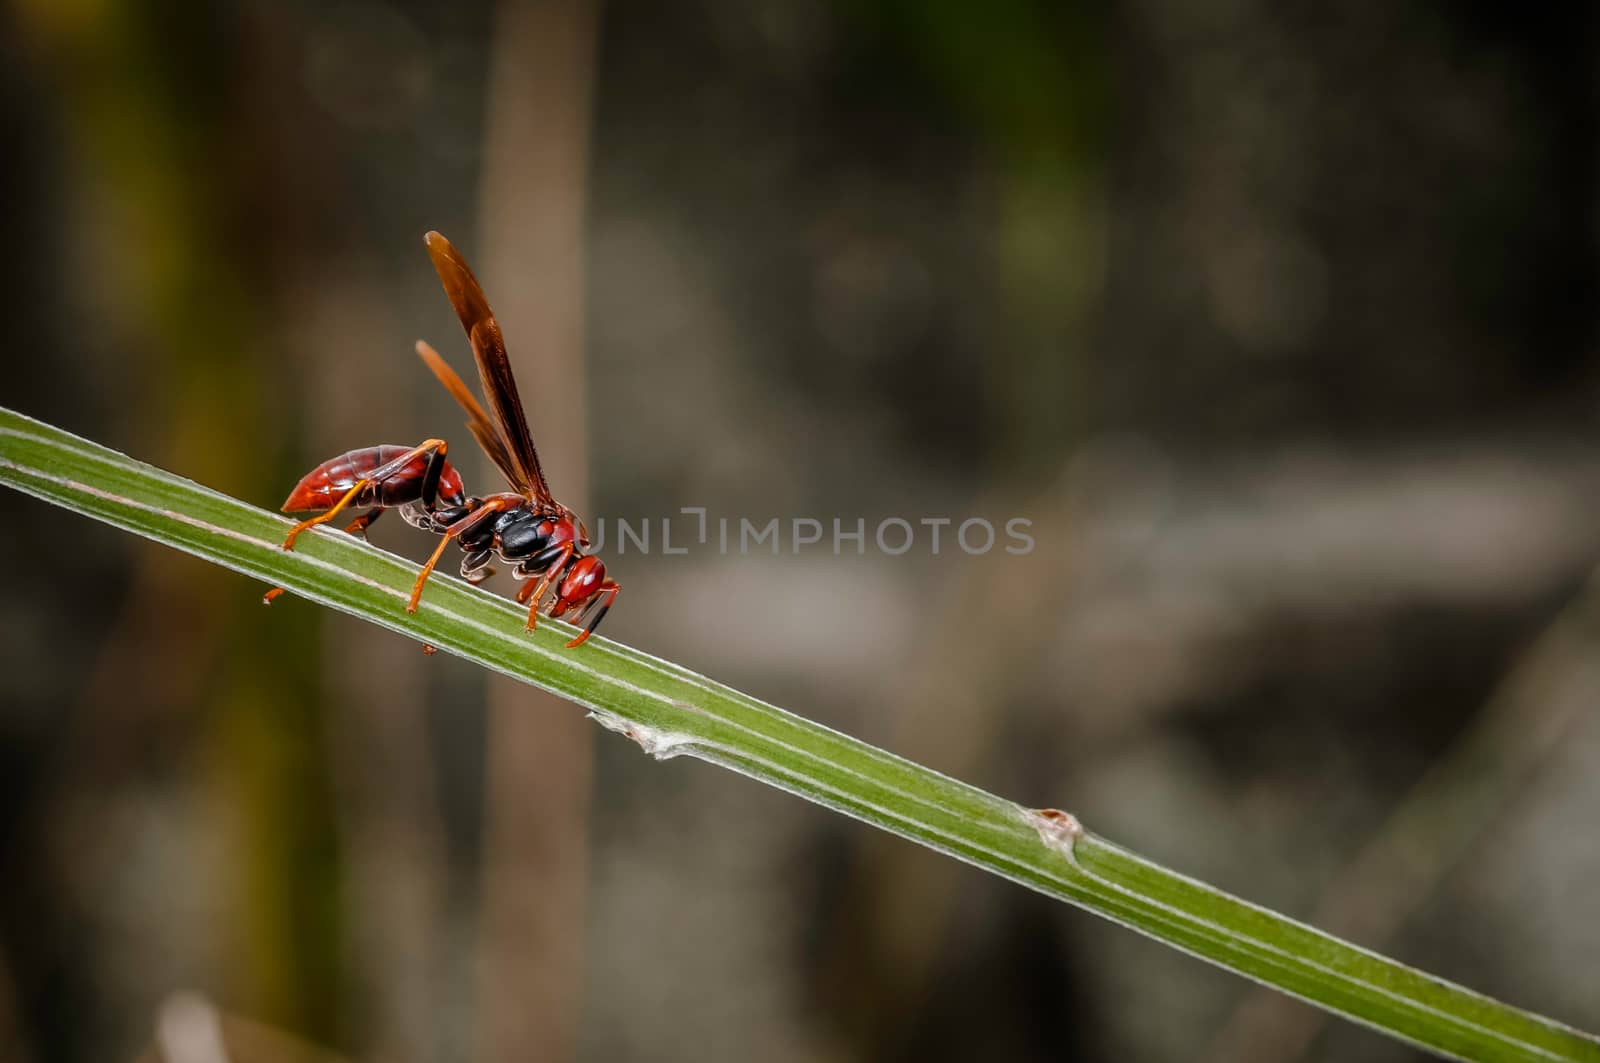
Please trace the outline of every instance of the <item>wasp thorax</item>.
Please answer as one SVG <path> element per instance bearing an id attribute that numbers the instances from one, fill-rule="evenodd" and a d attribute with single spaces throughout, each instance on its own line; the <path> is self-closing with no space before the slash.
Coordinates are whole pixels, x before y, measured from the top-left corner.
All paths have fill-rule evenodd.
<path id="1" fill-rule="evenodd" d="M 548 545 L 555 526 L 554 522 L 529 510 L 521 510 L 508 513 L 498 528 L 499 546 L 502 555 L 508 557 L 525 557 L 540 552 Z"/>

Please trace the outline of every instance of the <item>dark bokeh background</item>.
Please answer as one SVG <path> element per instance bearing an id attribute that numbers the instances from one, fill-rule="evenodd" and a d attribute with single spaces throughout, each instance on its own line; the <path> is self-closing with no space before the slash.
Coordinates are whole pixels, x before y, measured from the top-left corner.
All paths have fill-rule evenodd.
<path id="1" fill-rule="evenodd" d="M 1155 858 L 1459 981 L 1591 1029 L 1600 1026 L 1599 658 L 1588 572 L 1600 550 L 1597 339 L 1600 107 L 1593 10 L 1411 1 L 1346 12 L 1266 0 L 839 4 L 579 2 L 135 4 L 17 0 L 0 13 L 6 404 L 267 506 L 318 460 L 355 446 L 450 434 L 472 487 L 494 484 L 409 345 L 426 335 L 463 368 L 467 352 L 423 253 L 422 231 L 443 229 L 473 260 L 506 328 L 548 469 L 562 499 L 613 521 L 706 506 L 714 517 L 1030 517 L 1039 548 L 1029 555 L 771 556 L 607 556 L 626 589 L 605 631 L 1012 798 L 1072 808 L 1090 826 Z M 297 601 L 264 610 L 248 581 L 8 493 L 0 496 L 9 555 L 0 600 L 0 1058 L 21 1060 L 584 1059 L 1408 1059 L 1414 1053 L 1008 884 L 698 763 L 652 764 L 559 704 Z M 416 558 L 428 538 L 385 522 L 374 540 Z"/>

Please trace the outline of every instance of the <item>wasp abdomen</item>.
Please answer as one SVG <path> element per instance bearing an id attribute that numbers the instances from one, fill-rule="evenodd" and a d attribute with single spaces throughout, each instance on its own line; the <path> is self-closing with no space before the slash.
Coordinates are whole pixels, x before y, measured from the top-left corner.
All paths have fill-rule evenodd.
<path id="1" fill-rule="evenodd" d="M 282 507 L 284 512 L 327 509 L 335 505 L 358 482 L 384 465 L 402 457 L 415 448 L 393 445 L 380 445 L 350 451 L 324 462 L 309 472 L 299 481 Z M 381 481 L 368 484 L 351 504 L 360 507 L 395 507 L 420 500 L 430 460 L 428 454 L 420 454 Z M 438 494 L 440 500 L 453 505 L 464 502 L 464 486 L 458 473 L 445 461 L 439 475 Z"/>

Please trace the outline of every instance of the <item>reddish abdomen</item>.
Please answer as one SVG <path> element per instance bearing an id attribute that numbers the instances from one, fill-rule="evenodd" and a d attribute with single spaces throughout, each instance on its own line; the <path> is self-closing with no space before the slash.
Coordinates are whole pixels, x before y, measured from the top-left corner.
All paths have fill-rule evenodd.
<path id="1" fill-rule="evenodd" d="M 322 510 L 332 507 L 361 479 L 385 464 L 402 456 L 413 448 L 399 445 L 380 445 L 351 451 L 324 462 L 306 474 L 295 487 L 282 507 L 283 512 Z M 419 500 L 429 455 L 417 455 L 382 482 L 368 486 L 352 504 L 358 507 L 395 506 Z M 448 497 L 461 491 L 460 479 L 447 462 L 440 476 L 440 494 Z"/>

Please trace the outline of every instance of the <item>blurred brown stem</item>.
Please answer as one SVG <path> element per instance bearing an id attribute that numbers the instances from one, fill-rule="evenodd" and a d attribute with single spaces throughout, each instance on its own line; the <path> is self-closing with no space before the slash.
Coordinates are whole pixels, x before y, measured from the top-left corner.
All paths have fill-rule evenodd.
<path id="1" fill-rule="evenodd" d="M 597 5 L 591 0 L 503 0 L 498 9 L 488 106 L 481 212 L 483 274 L 506 332 L 546 468 L 552 471 L 562 501 L 583 512 L 587 494 L 583 336 L 583 219 Z M 583 912 L 588 870 L 588 818 L 594 729 L 575 713 L 529 709 L 565 707 L 554 696 L 496 676 L 491 682 L 486 795 L 486 860 L 479 974 L 479 1060 L 572 1059 L 576 1049 L 583 964 Z"/>

